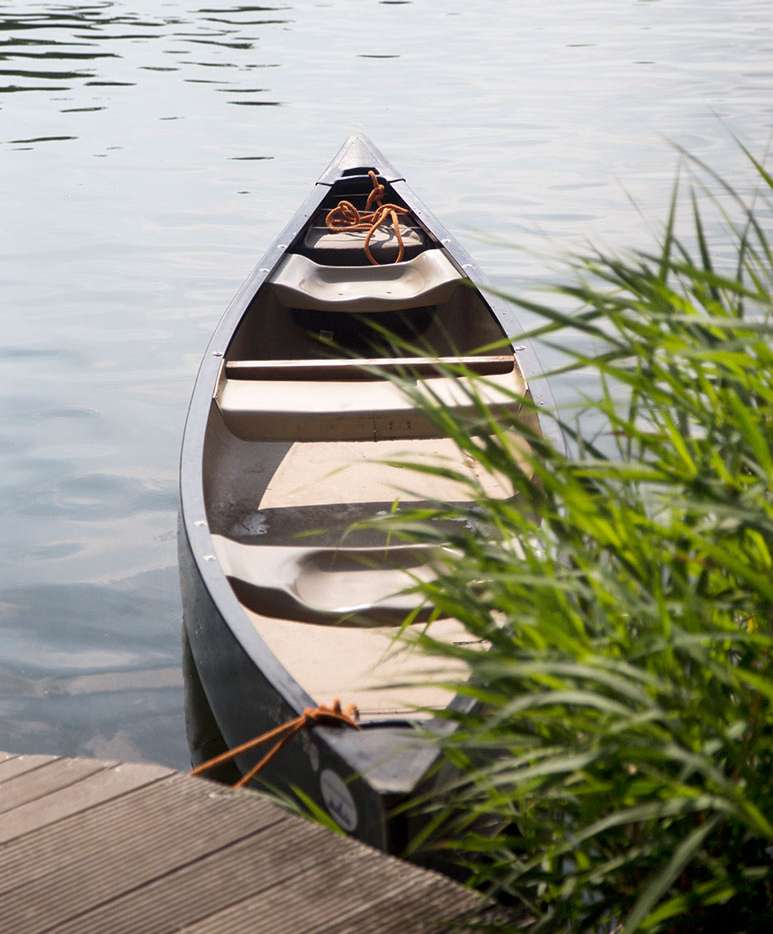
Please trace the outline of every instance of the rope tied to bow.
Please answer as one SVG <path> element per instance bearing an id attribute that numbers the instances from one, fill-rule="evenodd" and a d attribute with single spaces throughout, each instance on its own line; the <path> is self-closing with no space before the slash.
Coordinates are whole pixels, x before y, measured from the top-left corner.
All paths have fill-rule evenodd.
<path id="1" fill-rule="evenodd" d="M 390 220 L 398 243 L 398 252 L 394 262 L 399 263 L 404 257 L 404 245 L 398 216 L 410 213 L 407 208 L 393 203 L 382 203 L 386 188 L 379 180 L 375 171 L 369 169 L 368 174 L 371 180 L 373 187 L 368 196 L 364 211 L 359 211 L 350 201 L 342 200 L 325 215 L 325 223 L 328 229 L 334 232 L 342 232 L 360 230 L 367 230 L 363 246 L 366 256 L 372 265 L 381 265 L 371 252 L 370 243 L 376 231 Z"/>
<path id="2" fill-rule="evenodd" d="M 314 707 L 307 707 L 302 714 L 266 732 L 196 766 L 189 772 L 193 776 L 198 776 L 221 764 L 230 761 L 244 752 L 273 740 L 277 740 L 266 754 L 244 775 L 232 787 L 243 787 L 250 783 L 287 743 L 294 736 L 302 730 L 319 724 L 331 726 L 344 726 L 358 730 L 359 710 L 352 704 L 342 708 L 339 698 L 335 698 L 331 706 L 321 705 Z"/>

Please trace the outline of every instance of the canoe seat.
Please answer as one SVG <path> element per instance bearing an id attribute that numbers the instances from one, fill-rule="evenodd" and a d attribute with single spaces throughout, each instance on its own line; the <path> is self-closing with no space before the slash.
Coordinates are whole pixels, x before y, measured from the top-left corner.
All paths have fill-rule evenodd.
<path id="1" fill-rule="evenodd" d="M 444 432 L 426 413 L 419 410 L 400 384 L 384 379 L 357 380 L 345 379 L 320 380 L 310 379 L 226 379 L 222 380 L 215 398 L 226 425 L 233 434 L 245 440 L 300 441 L 372 441 L 444 437 Z M 411 385 L 431 395 L 433 405 L 454 410 L 455 415 L 475 414 L 476 408 L 470 393 L 475 392 L 495 414 L 503 416 L 516 414 L 527 387 L 518 370 L 480 378 L 439 376 L 416 380 Z"/>
<path id="2" fill-rule="evenodd" d="M 304 247 L 308 250 L 362 251 L 365 238 L 365 231 L 331 231 L 327 226 L 309 226 L 304 239 Z M 399 245 L 397 239 L 390 225 L 376 229 L 369 244 L 376 255 L 380 251 L 397 253 Z M 420 228 L 401 224 L 400 231 L 406 251 L 423 247 L 427 240 Z"/>
<path id="3" fill-rule="evenodd" d="M 382 312 L 424 307 L 446 301 L 464 279 L 440 249 L 425 250 L 411 260 L 379 266 L 335 266 L 321 265 L 300 254 L 287 254 L 269 281 L 271 287 L 282 304 L 291 308 L 343 312 Z"/>
<path id="4" fill-rule="evenodd" d="M 421 595 L 405 591 L 419 580 L 431 580 L 434 575 L 428 564 L 434 549 L 419 545 L 400 545 L 389 547 L 333 548 L 256 545 L 241 544 L 223 536 L 213 535 L 214 548 L 222 569 L 241 602 L 249 609 L 273 618 L 361 627 L 392 625 L 399 626 L 411 611 L 417 611 L 417 621 L 428 617 L 430 608 L 423 609 Z"/>

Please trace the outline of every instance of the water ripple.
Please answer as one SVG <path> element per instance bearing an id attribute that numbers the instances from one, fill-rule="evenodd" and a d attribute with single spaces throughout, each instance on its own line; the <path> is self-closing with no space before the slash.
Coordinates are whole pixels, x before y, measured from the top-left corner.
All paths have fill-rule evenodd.
<path id="1" fill-rule="evenodd" d="M 61 136 L 47 136 L 35 137 L 27 139 L 22 139 L 8 140 L 9 144 L 24 144 L 44 142 L 56 142 L 76 139 L 79 137 L 67 135 L 63 135 Z"/>
<path id="2" fill-rule="evenodd" d="M 126 72 L 135 56 L 133 49 L 151 43 L 157 55 L 177 55 L 179 64 L 170 66 L 158 61 L 144 61 L 135 64 L 133 72 L 146 74 L 183 72 L 182 80 L 188 84 L 206 83 L 190 74 L 190 69 L 213 68 L 262 67 L 262 63 L 251 60 L 237 62 L 232 57 L 254 56 L 257 36 L 244 34 L 245 27 L 267 27 L 290 23 L 285 17 L 244 18 L 244 14 L 274 12 L 290 8 L 282 6 L 232 6 L 155 19 L 129 10 L 120 2 L 87 7 L 68 6 L 54 10 L 41 9 L 4 11 L 0 19 L 0 62 L 7 66 L 0 68 L 0 76 L 14 79 L 0 86 L 0 92 L 11 95 L 22 92 L 56 90 L 50 82 L 68 82 L 62 89 L 73 90 L 72 82 L 81 82 L 87 88 L 133 87 L 142 81 L 129 80 Z M 191 49 L 179 49 L 181 42 L 193 46 L 205 46 L 230 54 L 231 60 L 193 61 L 178 56 L 190 55 Z M 93 70 L 84 71 L 65 68 L 26 68 L 24 62 L 54 63 L 64 66 L 71 61 L 88 61 Z M 65 141 L 70 134 L 29 133 L 30 144 Z M 108 110 L 115 101 L 109 100 L 98 107 L 87 105 L 63 109 L 58 113 L 73 113 L 99 109 Z"/>

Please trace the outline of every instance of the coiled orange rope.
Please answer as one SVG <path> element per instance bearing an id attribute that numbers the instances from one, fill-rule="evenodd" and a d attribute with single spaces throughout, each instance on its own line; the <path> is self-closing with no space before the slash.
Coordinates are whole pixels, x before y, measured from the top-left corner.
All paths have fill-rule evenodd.
<path id="1" fill-rule="evenodd" d="M 370 246 L 371 239 L 380 226 L 390 220 L 398 242 L 398 253 L 394 262 L 400 262 L 404 255 L 404 245 L 400 227 L 399 216 L 410 213 L 407 208 L 391 203 L 382 204 L 385 188 L 371 169 L 368 173 L 371 179 L 373 187 L 366 201 L 365 210 L 361 212 L 349 201 L 341 200 L 338 205 L 330 210 L 325 217 L 325 223 L 329 230 L 339 232 L 359 230 L 367 230 L 364 243 L 364 250 L 370 263 L 374 265 L 380 265 L 373 255 Z M 370 210 L 375 202 L 375 209 Z"/>
<path id="2" fill-rule="evenodd" d="M 257 764 L 238 780 L 233 787 L 242 787 L 250 783 L 277 754 L 291 738 L 303 729 L 321 723 L 327 725 L 342 725 L 358 730 L 359 711 L 355 705 L 348 705 L 343 709 L 340 702 L 336 697 L 330 707 L 323 705 L 306 708 L 302 714 L 268 731 L 193 768 L 189 774 L 198 776 L 219 765 L 233 759 L 244 752 L 275 739 L 275 745 L 259 760 Z"/>

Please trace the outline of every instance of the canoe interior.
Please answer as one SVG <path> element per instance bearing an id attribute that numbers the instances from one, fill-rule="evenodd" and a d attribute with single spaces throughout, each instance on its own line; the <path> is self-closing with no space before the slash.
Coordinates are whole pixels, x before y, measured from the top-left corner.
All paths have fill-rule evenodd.
<path id="1" fill-rule="evenodd" d="M 405 258 L 394 265 L 398 241 L 389 227 L 376 233 L 371 248 L 383 266 L 370 265 L 363 249 L 364 232 L 330 232 L 324 224 L 325 213 L 343 198 L 362 209 L 372 184 L 363 166 L 335 182 L 251 301 L 226 351 L 209 412 L 203 458 L 204 498 L 216 555 L 246 615 L 286 671 L 319 703 L 335 697 L 357 704 L 364 720 L 421 718 L 450 702 L 450 694 L 438 688 L 391 686 L 432 679 L 429 660 L 394 642 L 396 631 L 418 598 L 405 590 L 414 580 L 432 577 L 430 552 L 387 541 L 382 530 L 354 526 L 412 502 L 469 500 L 470 488 L 464 483 L 384 464 L 396 460 L 448 465 L 481 484 L 489 495 L 504 498 L 514 494 L 504 478 L 477 475 L 476 468 L 394 382 L 394 374 L 460 411 L 470 407 L 468 377 L 449 374 L 443 363 L 460 362 L 481 376 L 480 391 L 496 411 L 517 413 L 528 390 L 517 362 L 491 309 L 431 232 L 414 214 L 400 216 Z M 459 622 L 448 619 L 432 622 L 434 635 L 450 641 L 471 641 Z M 387 182 L 385 201 L 406 204 Z M 513 427 L 512 445 L 526 453 L 527 445 Z M 425 625 L 426 613 L 419 612 L 415 626 Z"/>

